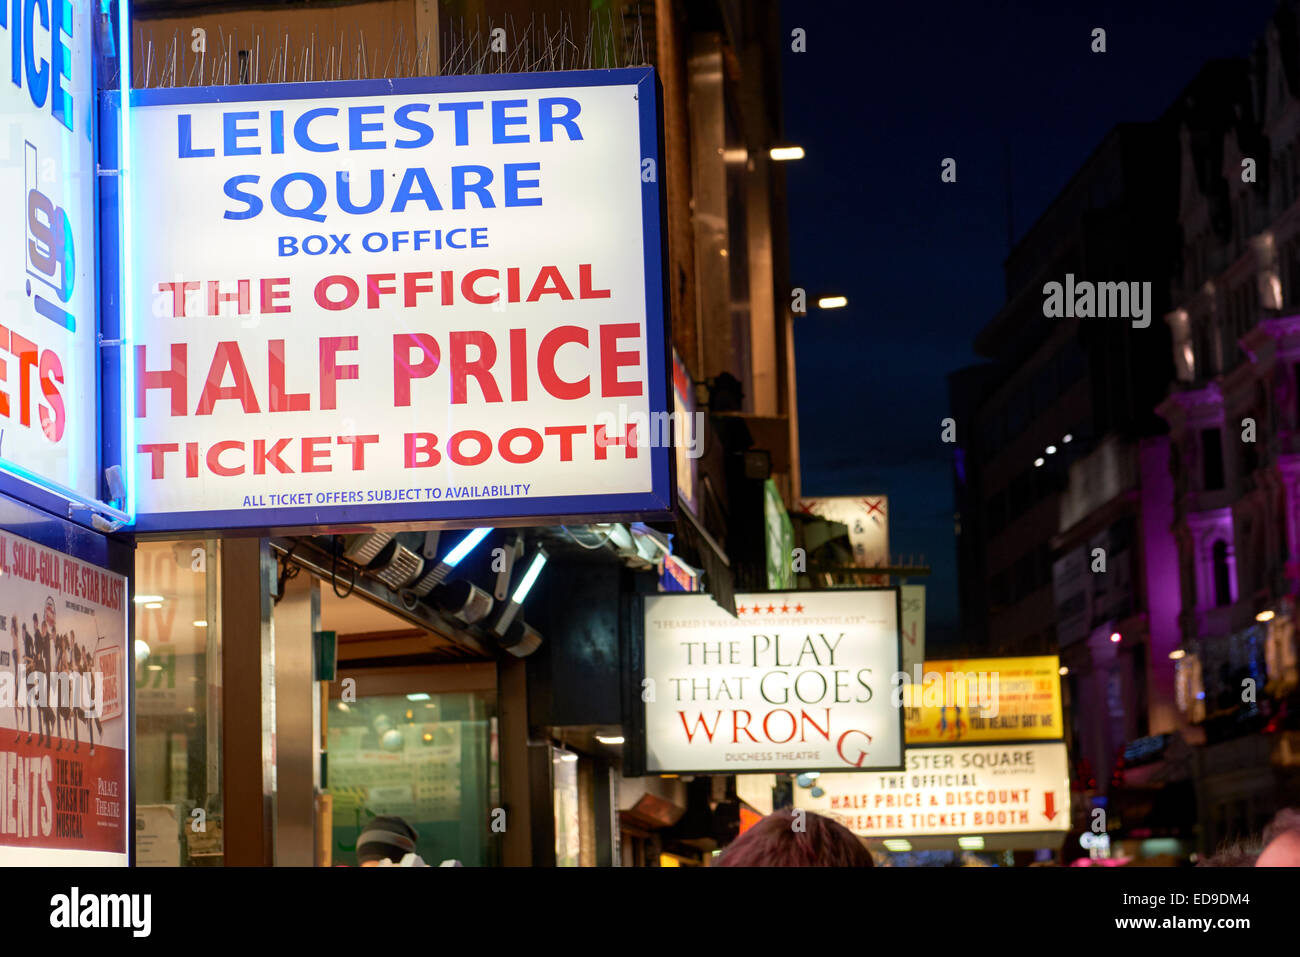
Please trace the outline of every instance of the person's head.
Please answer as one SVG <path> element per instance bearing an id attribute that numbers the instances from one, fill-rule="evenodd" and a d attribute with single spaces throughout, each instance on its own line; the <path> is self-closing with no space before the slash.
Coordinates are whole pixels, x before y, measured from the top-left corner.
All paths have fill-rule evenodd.
<path id="1" fill-rule="evenodd" d="M 768 815 L 736 839 L 720 856 L 714 865 L 739 867 L 756 866 L 800 866 L 867 867 L 874 865 L 869 851 L 855 835 L 838 822 L 808 811 L 784 809 Z"/>
<path id="2" fill-rule="evenodd" d="M 1199 861 L 1197 867 L 1249 867 L 1254 866 L 1260 852 L 1259 846 L 1242 842 L 1236 842 L 1220 847 L 1214 854 Z"/>
<path id="3" fill-rule="evenodd" d="M 1300 809 L 1288 808 L 1278 812 L 1263 832 L 1264 849 L 1254 864 L 1258 867 L 1300 867 Z"/>
<path id="4" fill-rule="evenodd" d="M 414 852 L 418 833 L 399 816 L 379 816 L 372 819 L 358 837 L 356 854 L 359 866 L 379 866 L 385 859 L 395 864 L 400 863 L 405 854 Z"/>

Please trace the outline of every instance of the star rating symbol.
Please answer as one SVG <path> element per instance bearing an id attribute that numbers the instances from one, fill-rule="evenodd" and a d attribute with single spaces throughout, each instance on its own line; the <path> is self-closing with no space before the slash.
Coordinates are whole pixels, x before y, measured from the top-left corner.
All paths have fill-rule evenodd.
<path id="1" fill-rule="evenodd" d="M 745 606 L 741 605 L 743 606 L 739 606 L 737 610 L 739 615 L 745 614 L 746 610 Z"/>
<path id="2" fill-rule="evenodd" d="M 795 607 L 796 613 L 802 613 L 805 607 L 801 604 L 797 604 Z"/>
<path id="3" fill-rule="evenodd" d="M 774 605 L 768 605 L 766 610 L 768 614 L 773 614 L 776 610 Z"/>
<path id="4" fill-rule="evenodd" d="M 787 603 L 782 605 L 780 610 L 784 614 L 788 614 L 789 610 L 789 605 Z"/>

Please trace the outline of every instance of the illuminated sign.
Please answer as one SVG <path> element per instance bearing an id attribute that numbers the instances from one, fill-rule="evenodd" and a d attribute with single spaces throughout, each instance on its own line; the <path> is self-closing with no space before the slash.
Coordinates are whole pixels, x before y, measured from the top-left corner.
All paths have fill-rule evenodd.
<path id="1" fill-rule="evenodd" d="M 8 133 L 0 145 L 0 325 L 0 472 L 6 473 L 3 488 L 20 499 L 50 507 L 49 494 L 88 501 L 99 499 L 98 362 L 96 291 L 94 102 L 90 5 L 59 0 L 28 0 L 0 5 L 0 109 Z"/>
<path id="2" fill-rule="evenodd" d="M 135 410 L 134 475 L 139 529 L 318 525 L 322 523 L 633 516 L 665 513 L 671 506 L 666 352 L 662 295 L 655 85 L 651 70 L 634 70 L 136 91 L 131 115 Z"/>
<path id="3" fill-rule="evenodd" d="M 1070 827 L 1069 790 L 1066 746 L 1062 743 L 1045 744 L 995 745 L 948 748 L 907 748 L 905 771 L 862 774 L 822 773 L 816 780 L 817 791 L 795 786 L 793 806 L 831 816 L 856 833 L 868 837 L 889 838 L 952 835 L 956 836 L 1019 832 L 1067 831 Z"/>
<path id="4" fill-rule="evenodd" d="M 811 592 L 774 592 L 736 595 L 736 618 L 725 612 L 708 594 L 646 596 L 643 700 L 645 709 L 646 770 L 653 772 L 743 773 L 747 772 L 900 767 L 902 754 L 902 711 L 891 703 L 890 684 L 901 663 L 897 589 L 837 589 Z"/>
<path id="5" fill-rule="evenodd" d="M 908 672 L 908 681 L 898 689 L 904 708 L 907 745 L 961 744 L 975 742 L 1062 739 L 1063 733 L 1059 659 L 1055 656 L 927 661 Z"/>

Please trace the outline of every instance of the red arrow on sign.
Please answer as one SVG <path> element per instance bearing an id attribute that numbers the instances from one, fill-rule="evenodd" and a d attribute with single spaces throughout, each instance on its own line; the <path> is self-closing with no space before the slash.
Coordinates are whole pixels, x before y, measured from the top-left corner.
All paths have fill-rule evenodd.
<path id="1" fill-rule="evenodd" d="M 1050 822 L 1056 815 L 1054 796 L 1054 792 L 1049 791 L 1044 794 L 1044 814 Z"/>

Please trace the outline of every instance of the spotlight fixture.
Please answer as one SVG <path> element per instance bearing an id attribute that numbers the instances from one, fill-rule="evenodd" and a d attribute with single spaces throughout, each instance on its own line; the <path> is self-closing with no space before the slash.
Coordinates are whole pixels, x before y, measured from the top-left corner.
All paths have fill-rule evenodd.
<path id="1" fill-rule="evenodd" d="M 1058 674 L 1063 677 L 1067 676 L 1069 673 L 1069 668 L 1066 666 L 1060 666 L 1058 669 Z"/>
<path id="2" fill-rule="evenodd" d="M 1275 611 L 1271 610 L 1265 610 L 1260 612 L 1255 615 L 1255 620 L 1262 623 L 1272 620 L 1275 616 Z"/>
<path id="3" fill-rule="evenodd" d="M 392 533 L 384 532 L 374 532 L 346 536 L 344 546 L 343 557 L 364 568 L 371 563 L 394 537 Z"/>
<path id="4" fill-rule="evenodd" d="M 1035 467 L 1042 467 L 1045 463 L 1045 458 L 1039 457 L 1034 460 Z"/>
<path id="5" fill-rule="evenodd" d="M 1179 660 L 1185 657 L 1186 653 L 1185 649 L 1177 649 L 1170 652 L 1168 657 L 1172 660 Z"/>
<path id="6" fill-rule="evenodd" d="M 1113 643 L 1118 643 L 1122 640 L 1122 635 L 1118 632 L 1113 632 L 1110 636 L 1110 641 Z"/>
<path id="7" fill-rule="evenodd" d="M 495 602 L 490 594 L 465 580 L 459 578 L 453 582 L 437 586 L 432 596 L 435 605 L 449 615 L 467 624 L 473 624 L 481 621 L 489 615 Z"/>
<path id="8" fill-rule="evenodd" d="M 539 547 L 525 573 L 499 616 L 493 629 L 498 636 L 504 637 L 514 621 L 515 617 L 548 559 L 546 552 Z"/>
<path id="9" fill-rule="evenodd" d="M 817 301 L 817 307 L 824 310 L 842 308 L 848 305 L 847 297 L 842 295 L 820 297 Z"/>
<path id="10" fill-rule="evenodd" d="M 1063 436 L 1062 440 L 1062 444 L 1068 444 L 1073 441 L 1073 435 L 1068 433 Z"/>
<path id="11" fill-rule="evenodd" d="M 526 657 L 536 651 L 542 644 L 542 635 L 522 620 L 516 620 L 501 634 L 496 637 L 497 644 L 505 651 L 518 658 Z"/>
<path id="12" fill-rule="evenodd" d="M 1048 455 L 1056 454 L 1058 448 L 1054 445 L 1048 445 L 1045 450 Z"/>
<path id="13" fill-rule="evenodd" d="M 417 578 L 423 569 L 425 562 L 423 558 L 399 541 L 395 540 L 387 544 L 376 560 L 377 567 L 368 573 L 395 591 Z"/>
<path id="14" fill-rule="evenodd" d="M 602 735 L 598 734 L 594 737 L 599 743 L 612 746 L 617 745 L 621 745 L 625 743 L 625 738 L 621 735 Z"/>
<path id="15" fill-rule="evenodd" d="M 779 161 L 786 161 L 802 159 L 805 155 L 805 151 L 801 146 L 793 145 L 775 146 L 769 149 L 769 154 L 772 160 Z"/>
<path id="16" fill-rule="evenodd" d="M 412 585 L 409 590 L 418 597 L 425 597 L 438 585 L 444 582 L 452 570 L 492 531 L 491 526 L 472 530 L 454 546 L 442 560 L 429 570 Z"/>

